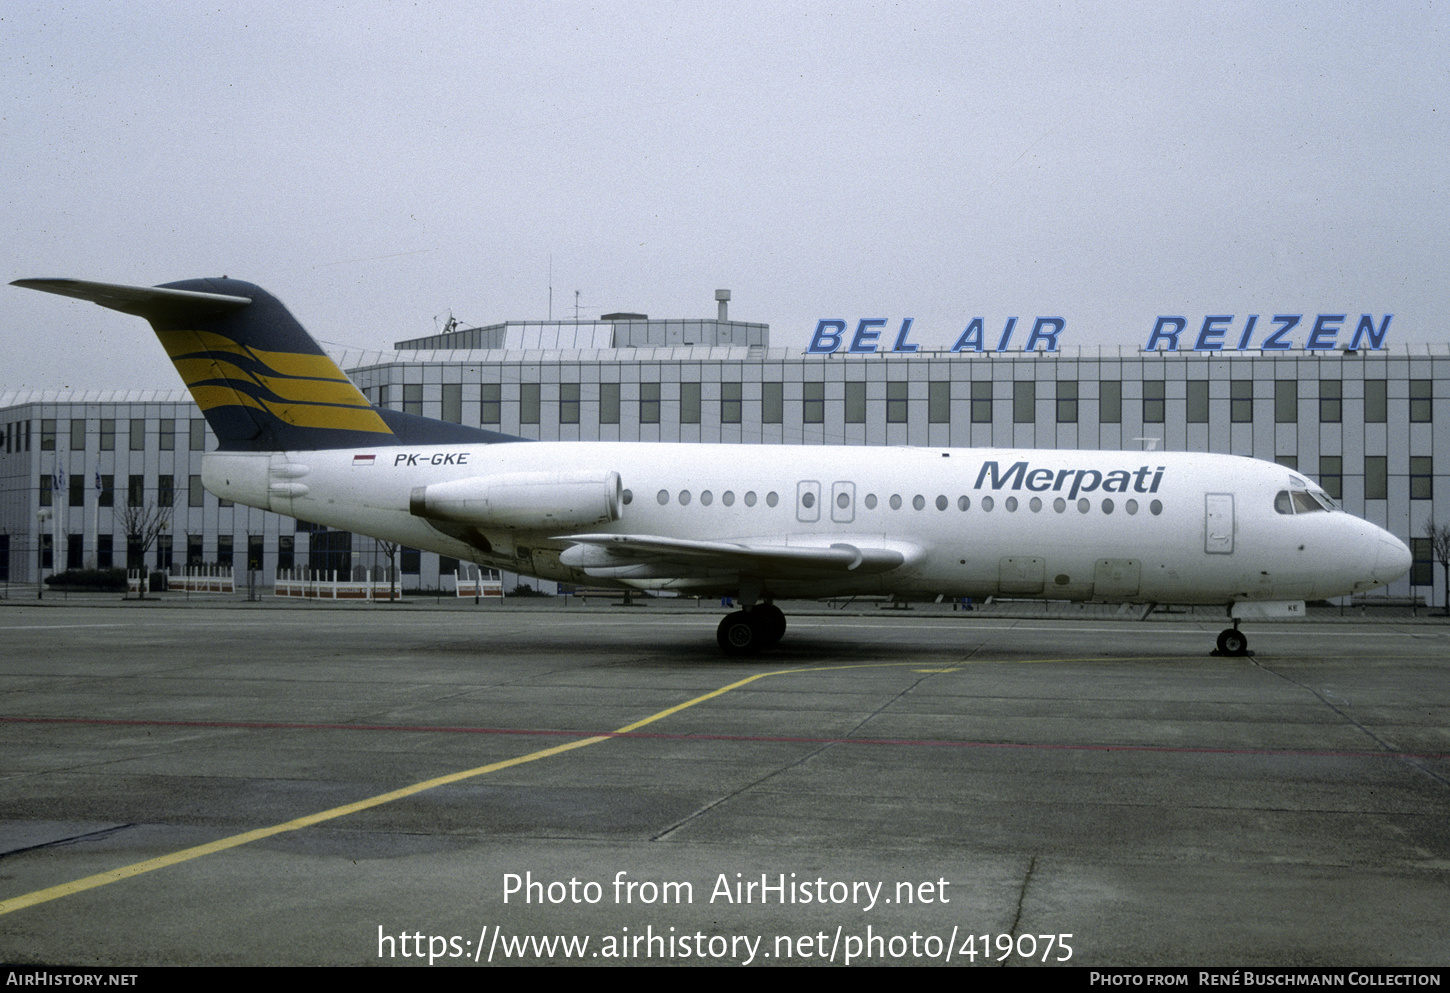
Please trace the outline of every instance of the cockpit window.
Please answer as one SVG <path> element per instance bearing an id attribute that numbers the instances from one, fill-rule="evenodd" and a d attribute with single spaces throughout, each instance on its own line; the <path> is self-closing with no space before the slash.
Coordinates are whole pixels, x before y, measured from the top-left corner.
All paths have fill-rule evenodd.
<path id="1" fill-rule="evenodd" d="M 1274 504 L 1276 512 L 1285 515 L 1332 511 L 1337 509 L 1335 502 L 1320 490 L 1297 489 L 1283 490 L 1276 494 Z"/>
<path id="2" fill-rule="evenodd" d="M 1291 493 L 1294 503 L 1295 513 L 1322 512 L 1326 509 L 1310 495 L 1308 491 L 1295 489 Z"/>

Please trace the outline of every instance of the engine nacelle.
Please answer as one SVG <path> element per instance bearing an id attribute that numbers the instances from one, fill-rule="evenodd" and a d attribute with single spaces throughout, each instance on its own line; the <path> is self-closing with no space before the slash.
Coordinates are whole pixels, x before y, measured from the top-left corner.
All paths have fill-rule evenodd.
<path id="1" fill-rule="evenodd" d="M 622 503 L 622 485 L 618 472 L 564 472 L 507 473 L 448 481 L 412 489 L 409 512 L 417 516 L 490 528 L 564 531 L 618 520 Z"/>

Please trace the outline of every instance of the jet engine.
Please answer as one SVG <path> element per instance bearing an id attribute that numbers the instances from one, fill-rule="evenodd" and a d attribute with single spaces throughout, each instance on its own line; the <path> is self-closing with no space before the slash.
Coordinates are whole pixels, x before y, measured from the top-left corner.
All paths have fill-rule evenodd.
<path id="1" fill-rule="evenodd" d="M 495 528 L 562 531 L 618 520 L 622 503 L 622 485 L 618 472 L 568 471 L 507 473 L 459 479 L 411 489 L 409 512 L 425 518 L 473 525 L 482 529 Z"/>

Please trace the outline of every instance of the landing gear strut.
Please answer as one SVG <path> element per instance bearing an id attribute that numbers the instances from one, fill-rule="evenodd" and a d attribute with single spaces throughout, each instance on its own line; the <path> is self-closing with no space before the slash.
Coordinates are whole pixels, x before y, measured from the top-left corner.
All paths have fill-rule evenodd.
<path id="1" fill-rule="evenodd" d="M 1224 656 L 1241 657 L 1248 654 L 1248 644 L 1246 636 L 1235 626 L 1221 632 L 1217 639 L 1217 648 L 1219 653 Z"/>
<path id="2" fill-rule="evenodd" d="M 739 656 L 753 655 L 778 642 L 786 631 L 786 618 L 782 611 L 772 603 L 765 603 L 725 615 L 717 630 L 717 642 L 726 655 Z"/>

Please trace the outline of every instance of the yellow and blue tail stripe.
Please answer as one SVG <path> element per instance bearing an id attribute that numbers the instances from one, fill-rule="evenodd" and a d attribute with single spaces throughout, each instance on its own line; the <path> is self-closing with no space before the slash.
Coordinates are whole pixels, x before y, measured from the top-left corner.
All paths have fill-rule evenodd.
<path id="1" fill-rule="evenodd" d="M 17 280 L 14 285 L 75 297 L 148 319 L 217 437 L 221 449 L 253 451 L 304 450 L 425 444 L 488 443 L 520 440 L 510 436 L 374 407 L 275 297 L 251 283 L 225 278 L 189 280 L 156 287 L 135 287 L 67 279 Z"/>

